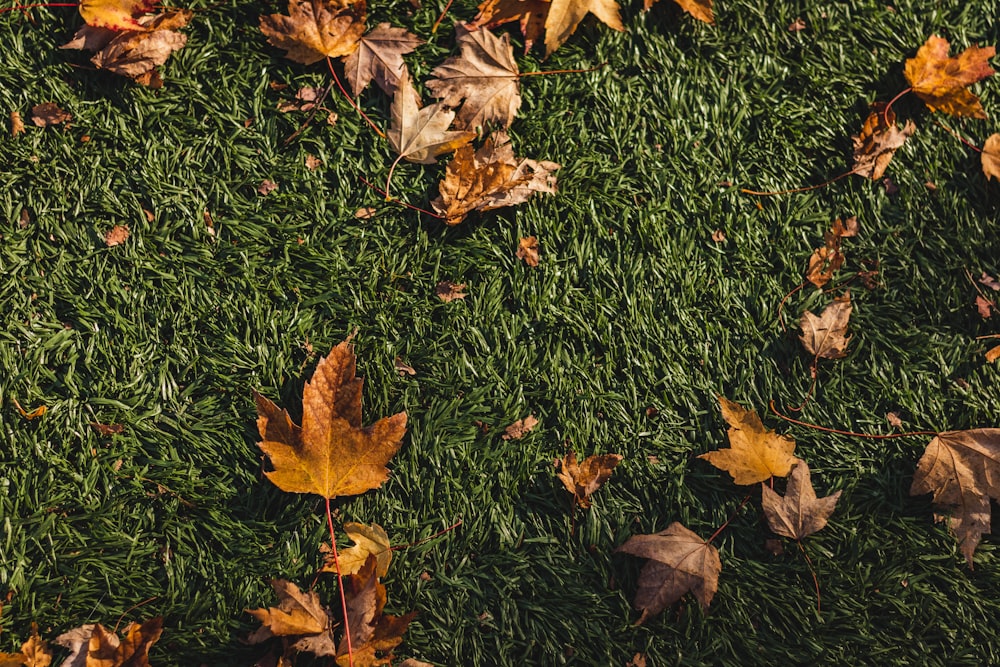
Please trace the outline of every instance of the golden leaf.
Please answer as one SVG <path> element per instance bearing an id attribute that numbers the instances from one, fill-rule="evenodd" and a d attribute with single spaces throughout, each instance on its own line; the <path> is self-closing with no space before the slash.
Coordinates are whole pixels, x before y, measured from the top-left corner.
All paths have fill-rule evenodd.
<path id="1" fill-rule="evenodd" d="M 788 475 L 793 464 L 799 459 L 794 458 L 795 441 L 764 428 L 758 416 L 739 405 L 720 396 L 719 400 L 724 419 L 730 426 L 728 433 L 731 448 L 714 451 L 698 456 L 718 468 L 728 471 L 732 476 L 735 484 L 746 485 L 767 480 L 772 476 L 783 477 Z"/>
<path id="2" fill-rule="evenodd" d="M 949 57 L 950 44 L 946 39 L 932 35 L 918 51 L 915 57 L 906 61 L 903 73 L 914 91 L 932 111 L 939 111 L 953 115 L 986 119 L 987 115 L 979 99 L 967 89 L 968 86 L 995 73 L 988 62 L 996 53 L 995 47 L 981 48 L 973 45 L 955 57 Z"/>

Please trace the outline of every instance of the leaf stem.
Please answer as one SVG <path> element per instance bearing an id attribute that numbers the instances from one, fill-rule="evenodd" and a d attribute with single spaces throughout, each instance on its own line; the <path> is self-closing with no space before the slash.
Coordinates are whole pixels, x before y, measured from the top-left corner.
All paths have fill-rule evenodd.
<path id="1" fill-rule="evenodd" d="M 783 331 L 788 331 L 783 318 L 783 308 L 788 299 L 804 287 L 808 281 L 804 281 L 784 296 L 780 302 L 778 308 L 778 320 Z"/>
<path id="2" fill-rule="evenodd" d="M 892 100 L 888 103 L 883 111 L 883 120 L 886 126 L 890 124 L 888 120 L 888 115 L 894 103 L 899 100 L 899 99 L 913 90 L 912 87 L 908 87 L 895 96 Z"/>
<path id="3" fill-rule="evenodd" d="M 932 431 L 916 431 L 894 434 L 883 435 L 875 434 L 867 434 L 837 429 L 822 426 L 798 420 L 787 416 L 778 411 L 775 406 L 775 401 L 771 400 L 769 405 L 772 413 L 782 419 L 791 423 L 816 430 L 854 437 L 869 439 L 889 439 L 905 437 L 930 435 L 936 436 L 940 433 Z"/>
<path id="4" fill-rule="evenodd" d="M 381 138 L 386 138 L 386 134 L 365 114 L 344 88 L 339 79 L 334 69 L 331 58 L 327 56 L 326 60 L 329 70 L 339 90 L 352 106 L 359 114 L 373 129 Z"/>
<path id="5" fill-rule="evenodd" d="M 542 71 L 524 72 L 517 74 L 518 77 L 562 74 L 583 73 L 587 73 L 595 71 L 604 67 L 609 63 L 605 62 L 587 69 L 566 69 Z"/>
<path id="6" fill-rule="evenodd" d="M 448 1 L 441 13 L 435 22 L 432 27 L 431 34 L 435 34 L 438 28 L 446 16 L 454 0 L 448 0 Z"/>
<path id="7" fill-rule="evenodd" d="M 370 188 L 381 194 L 386 198 L 385 201 L 399 204 L 403 206 L 423 213 L 429 216 L 441 219 L 445 219 L 445 216 L 440 215 L 431 211 L 421 208 L 398 199 L 390 197 L 386 191 L 379 188 L 371 183 L 362 176 L 357 177 Z"/>
<path id="8" fill-rule="evenodd" d="M 315 102 L 311 111 L 307 117 L 295 132 L 289 136 L 283 141 L 283 145 L 287 145 L 302 133 L 312 121 L 316 114 L 318 112 L 333 86 L 335 82 L 331 81 L 323 90 Z"/>
<path id="9" fill-rule="evenodd" d="M 462 525 L 463 521 L 460 519 L 450 526 L 432 535 L 410 543 L 390 547 L 389 551 L 395 551 L 417 546 L 441 536 L 449 532 Z"/>
<path id="10" fill-rule="evenodd" d="M 808 191 L 824 187 L 856 173 L 856 170 L 851 170 L 824 182 L 816 185 L 802 187 L 779 191 L 759 191 L 743 188 L 739 189 L 741 193 L 757 196 L 774 196 Z"/>
<path id="11" fill-rule="evenodd" d="M 935 119 L 934 123 L 945 130 L 960 141 L 965 145 L 975 151 L 981 154 L 983 150 L 961 136 L 956 132 L 939 121 Z"/>
<path id="12" fill-rule="evenodd" d="M 801 552 L 805 558 L 809 569 L 812 576 L 817 598 L 817 613 L 821 613 L 821 601 L 820 588 L 817 575 L 812 561 L 801 542 L 801 540 L 795 540 Z"/>
<path id="13" fill-rule="evenodd" d="M 386 202 L 393 201 L 389 193 L 391 179 L 393 174 L 394 170 L 404 155 L 400 154 L 393 162 L 390 167 L 387 177 L 386 182 L 384 193 L 385 198 Z"/>
<path id="14" fill-rule="evenodd" d="M 796 407 L 786 406 L 786 409 L 793 412 L 801 412 L 810 400 L 817 385 L 818 375 L 818 365 L 819 355 L 817 352 L 810 366 L 810 371 L 812 379 L 809 389 L 801 404 Z"/>
<path id="15" fill-rule="evenodd" d="M 325 503 L 331 542 L 331 546 L 338 580 L 338 587 L 342 609 L 344 622 L 344 630 L 347 646 L 349 663 L 350 667 L 354 667 L 353 650 L 345 596 L 344 591 L 343 580 L 336 543 L 330 499 L 325 497 Z"/>
<path id="16" fill-rule="evenodd" d="M 706 540 L 706 544 L 710 544 L 729 524 L 739 513 L 749 500 L 752 494 L 748 494 L 743 499 L 735 510 L 719 528 Z"/>
<path id="17" fill-rule="evenodd" d="M 117 634 L 120 624 L 127 614 L 134 610 L 158 599 L 160 596 L 153 596 L 134 605 L 123 612 L 114 626 L 113 633 Z"/>

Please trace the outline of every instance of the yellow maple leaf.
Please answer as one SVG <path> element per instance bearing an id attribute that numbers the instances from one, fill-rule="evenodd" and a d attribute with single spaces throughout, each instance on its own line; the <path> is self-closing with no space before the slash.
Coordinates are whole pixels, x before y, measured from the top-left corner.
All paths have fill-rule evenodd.
<path id="1" fill-rule="evenodd" d="M 710 452 L 697 457 L 707 460 L 716 467 L 729 472 L 737 485 L 747 485 L 764 481 L 773 476 L 786 477 L 797 460 L 793 453 L 795 446 L 794 440 L 764 428 L 757 414 L 720 396 L 719 401 L 724 419 L 730 426 L 728 433 L 731 448 Z"/>
<path id="2" fill-rule="evenodd" d="M 147 30 L 137 19 L 150 11 L 158 4 L 158 0 L 82 0 L 79 5 L 79 11 L 86 23 L 92 26 L 118 31 L 125 30 Z"/>

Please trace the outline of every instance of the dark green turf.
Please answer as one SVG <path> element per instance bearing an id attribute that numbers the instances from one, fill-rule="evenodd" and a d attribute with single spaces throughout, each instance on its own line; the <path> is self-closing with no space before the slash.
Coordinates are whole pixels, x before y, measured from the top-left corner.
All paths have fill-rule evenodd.
<path id="1" fill-rule="evenodd" d="M 809 358 L 777 321 L 778 303 L 801 279 L 809 256 L 834 218 L 857 215 L 862 232 L 844 243 L 844 276 L 878 262 L 878 290 L 855 285 L 849 356 L 821 364 L 817 392 L 800 417 L 818 424 L 887 433 L 886 412 L 899 411 L 908 429 L 999 427 L 998 369 L 981 356 L 998 324 L 980 319 L 966 272 L 1000 274 L 1000 185 L 985 183 L 977 156 L 945 132 L 912 95 L 895 107 L 919 126 L 888 169 L 899 194 L 856 176 L 813 192 L 756 200 L 738 188 L 779 189 L 820 182 L 845 170 L 868 103 L 903 90 L 902 65 L 932 33 L 947 36 L 955 49 L 1000 43 L 997 1 L 718 2 L 716 27 L 693 22 L 664 0 L 647 15 L 628 4 L 622 35 L 589 20 L 547 61 L 520 57 L 522 70 L 608 66 L 588 74 L 525 78 L 523 111 L 511 130 L 517 154 L 559 162 L 559 195 L 471 219 L 456 229 L 381 200 L 358 180 L 385 181 L 392 153 L 335 94 L 336 126 L 315 122 L 294 143 L 282 145 L 304 117 L 275 111 L 300 86 L 326 84 L 326 69 L 287 62 L 259 33 L 256 16 L 280 5 L 197 3 L 187 45 L 162 67 L 166 86 L 155 92 L 89 68 L 84 54 L 56 50 L 81 22 L 72 8 L 0 14 L 0 113 L 54 101 L 75 115 L 71 124 L 0 137 L 0 429 L 0 594 L 6 594 L 0 650 L 16 650 L 34 619 L 48 638 L 88 621 L 113 625 L 131 606 L 156 596 L 126 620 L 164 614 L 166 631 L 151 655 L 154 665 L 250 665 L 261 652 L 240 642 L 254 626 L 244 609 L 275 603 L 267 579 L 279 575 L 309 585 L 327 532 L 320 499 L 281 493 L 262 477 L 251 393 L 255 388 L 298 413 L 302 386 L 321 354 L 355 330 L 368 422 L 405 408 L 410 430 L 383 489 L 339 503 L 340 519 L 381 523 L 396 543 L 413 542 L 462 518 L 459 530 L 397 554 L 386 581 L 390 612 L 420 610 L 397 654 L 443 665 L 622 665 L 640 651 L 651 664 L 862 664 L 981 665 L 1000 662 L 1000 576 L 995 537 L 985 537 L 971 572 L 926 497 L 909 498 L 910 480 L 926 439 L 861 440 L 765 421 L 796 438 L 819 492 L 844 491 L 828 527 L 805 542 L 823 590 L 820 615 L 806 562 L 792 543 L 779 558 L 767 553 L 758 493 L 718 539 L 723 565 L 718 594 L 704 613 L 690 600 L 640 628 L 630 604 L 641 562 L 612 551 L 633 534 L 660 530 L 678 520 L 705 537 L 726 520 L 746 492 L 696 455 L 727 445 L 715 397 L 720 393 L 764 414 L 769 400 L 795 406 L 809 389 Z M 579 453 L 618 452 L 626 457 L 591 509 L 574 517 L 551 466 L 569 442 Z M 426 207 L 444 167 L 402 164 L 394 177 L 393 194 Z M 427 38 L 440 6 L 372 5 L 369 25 L 388 19 Z M 1000 78 L 976 84 L 991 121 L 942 120 L 979 143 L 999 128 Z M 448 24 L 407 60 L 419 78 L 454 50 Z M 520 236 L 539 237 L 542 265 L 531 270 L 513 256 Z M 789 320 L 832 299 L 809 288 L 786 303 Z M 502 441 L 503 427 L 532 412 L 542 423 L 521 441 Z M 438 280 L 468 283 L 468 299 L 444 304 L 433 295 Z M 387 125 L 388 100 L 375 90 L 361 97 L 368 114 Z M 116 223 L 131 226 L 128 242 L 108 249 L 102 235 Z M 30 423 L 15 411 L 12 400 L 50 410 Z M 123 423 L 125 434 L 104 438 L 87 424 Z M 418 375 L 401 379 L 392 366 L 399 355 Z M 450 15 L 470 19 L 475 3 L 461 0 Z M 379 208 L 371 221 L 352 217 L 362 205 Z M 264 178 L 280 185 L 266 198 L 255 190 Z M 318 587 L 332 604 L 335 586 L 326 578 Z M 307 153 L 324 160 L 322 169 L 305 169 Z M 798 16 L 809 28 L 796 34 L 785 29 Z"/>

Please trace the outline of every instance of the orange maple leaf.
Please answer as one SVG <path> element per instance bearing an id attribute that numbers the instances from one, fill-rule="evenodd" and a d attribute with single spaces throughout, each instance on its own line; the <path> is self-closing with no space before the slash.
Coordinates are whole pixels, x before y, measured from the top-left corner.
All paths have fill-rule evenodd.
<path id="1" fill-rule="evenodd" d="M 260 29 L 268 38 L 269 43 L 287 51 L 286 55 L 290 60 L 308 65 L 330 57 L 341 57 L 349 55 L 355 51 L 365 29 L 366 0 L 345 1 L 335 0 L 288 0 L 289 15 L 272 14 L 260 17 Z"/>
<path id="2" fill-rule="evenodd" d="M 79 12 L 88 25 L 117 31 L 126 30 L 145 30 L 148 29 L 139 23 L 138 18 L 154 9 L 158 5 L 158 0 L 81 0 L 79 7 Z"/>
<path id="3" fill-rule="evenodd" d="M 949 57 L 950 44 L 946 39 L 932 35 L 917 52 L 916 57 L 906 60 L 904 74 L 914 91 L 932 111 L 939 111 L 953 115 L 986 119 L 987 115 L 979 99 L 967 89 L 968 86 L 995 73 L 988 62 L 996 53 L 995 47 L 985 47 L 971 46 L 956 57 Z"/>
<path id="4" fill-rule="evenodd" d="M 361 411 L 363 379 L 356 377 L 356 358 L 347 340 L 332 349 L 329 355 L 321 360 L 303 392 L 303 418 L 301 427 L 293 423 L 287 411 L 255 392 L 254 396 L 259 416 L 257 423 L 262 440 L 258 445 L 270 459 L 275 470 L 264 472 L 272 482 L 284 491 L 316 494 L 329 499 L 341 496 L 356 495 L 379 486 L 388 478 L 389 472 L 385 466 L 398 450 L 406 430 L 407 414 L 402 412 L 363 428 Z"/>
<path id="5" fill-rule="evenodd" d="M 730 426 L 728 433 L 731 448 L 710 452 L 697 457 L 707 460 L 716 467 L 729 472 L 737 485 L 746 485 L 767 480 L 773 476 L 786 477 L 797 460 L 793 453 L 796 443 L 790 438 L 765 429 L 756 413 L 745 409 L 741 406 L 720 396 L 719 400 L 724 419 Z"/>

